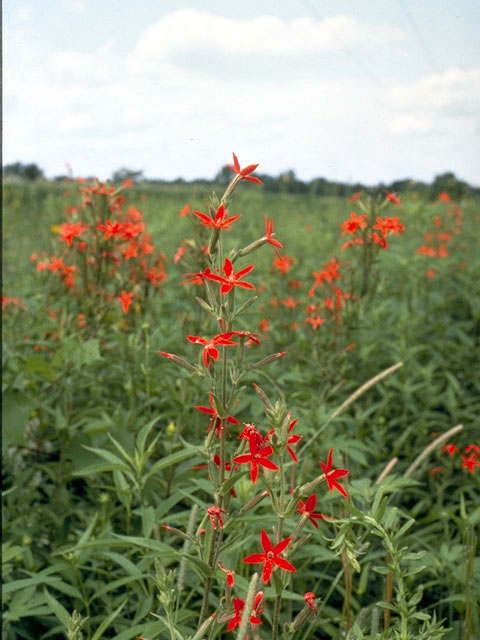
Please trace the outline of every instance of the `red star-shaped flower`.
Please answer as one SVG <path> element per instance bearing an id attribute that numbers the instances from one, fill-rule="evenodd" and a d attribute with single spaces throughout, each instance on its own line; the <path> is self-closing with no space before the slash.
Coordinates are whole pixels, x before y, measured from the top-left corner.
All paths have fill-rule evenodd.
<path id="1" fill-rule="evenodd" d="M 236 597 L 233 600 L 234 612 L 227 626 L 227 631 L 231 631 L 240 625 L 243 612 L 245 605 L 245 601 Z M 261 620 L 258 616 L 264 611 L 264 607 L 259 608 L 263 597 L 263 592 L 261 591 L 255 595 L 252 612 L 250 619 L 250 623 L 256 625 L 261 624 Z"/>
<path id="2" fill-rule="evenodd" d="M 442 453 L 447 453 L 451 456 L 452 456 L 459 452 L 459 448 L 455 444 L 451 443 L 444 445 L 441 450 Z"/>
<path id="3" fill-rule="evenodd" d="M 274 238 L 273 237 L 274 234 L 273 229 L 273 220 L 268 219 L 267 215 L 265 215 L 265 237 L 269 243 L 274 247 L 278 254 L 277 248 L 283 248 L 283 244 Z"/>
<path id="4" fill-rule="evenodd" d="M 233 287 L 237 286 L 249 289 L 255 289 L 255 286 L 250 283 L 241 281 L 241 279 L 255 268 L 255 265 L 250 265 L 242 269 L 236 273 L 234 273 L 232 262 L 227 257 L 225 260 L 223 269 L 225 277 L 206 271 L 203 273 L 203 277 L 218 282 L 222 284 L 220 291 L 221 295 L 225 295 L 231 291 Z"/>
<path id="5" fill-rule="evenodd" d="M 265 585 L 270 579 L 275 565 L 276 566 L 286 571 L 292 572 L 296 572 L 295 566 L 279 555 L 289 546 L 291 540 L 290 536 L 277 543 L 273 548 L 271 541 L 263 528 L 261 531 L 261 544 L 265 553 L 255 553 L 243 559 L 242 562 L 251 564 L 264 563 L 262 578 Z"/>
<path id="6" fill-rule="evenodd" d="M 305 514 L 315 527 L 318 528 L 318 524 L 316 520 L 320 520 L 324 518 L 323 514 L 318 513 L 314 513 L 315 505 L 316 507 L 317 495 L 313 494 L 308 497 L 305 503 L 301 500 L 299 500 L 299 507 L 296 511 L 296 513 Z"/>
<path id="7" fill-rule="evenodd" d="M 204 346 L 203 355 L 203 363 L 207 369 L 209 365 L 209 359 L 218 360 L 219 354 L 217 346 L 237 346 L 238 342 L 232 342 L 230 339 L 232 332 L 219 334 L 208 340 L 202 337 L 189 335 L 186 339 L 195 344 L 200 344 Z"/>
<path id="8" fill-rule="evenodd" d="M 239 218 L 242 214 L 238 214 L 230 217 L 225 217 L 227 212 L 224 204 L 221 204 L 218 208 L 214 219 L 212 220 L 209 216 L 204 213 L 197 211 L 193 212 L 200 220 L 203 225 L 211 227 L 215 229 L 229 229 L 231 224 Z"/>
<path id="9" fill-rule="evenodd" d="M 210 407 L 202 406 L 195 406 L 194 408 L 198 410 L 211 416 L 210 423 L 207 431 L 209 431 L 215 426 L 218 435 L 220 436 L 222 428 L 222 423 L 215 404 L 215 400 L 213 395 L 211 392 L 209 395 L 209 401 Z M 225 421 L 231 424 L 239 425 L 240 423 L 237 419 L 232 416 L 226 416 Z"/>
<path id="10" fill-rule="evenodd" d="M 253 173 L 258 166 L 258 164 L 253 164 L 241 169 L 237 156 L 233 152 L 233 158 L 234 166 L 231 165 L 227 165 L 228 168 L 236 174 L 240 176 L 241 180 L 245 180 L 260 184 L 264 183 L 258 178 L 249 174 Z"/>
<path id="11" fill-rule="evenodd" d="M 463 455 L 462 456 L 462 468 L 465 468 L 469 470 L 469 472 L 473 474 L 475 472 L 475 468 L 480 465 L 480 461 L 477 460 L 477 456 L 474 452 L 470 457 Z"/>
<path id="12" fill-rule="evenodd" d="M 250 453 L 237 456 L 233 461 L 239 464 L 250 464 L 250 476 L 253 484 L 255 484 L 258 476 L 258 465 L 271 470 L 279 470 L 278 466 L 273 463 L 268 457 L 273 454 L 273 448 L 269 445 L 260 447 L 254 439 L 249 439 L 249 445 Z"/>
<path id="13" fill-rule="evenodd" d="M 332 470 L 333 447 L 329 452 L 326 465 L 320 461 L 319 464 L 325 474 L 325 478 L 327 482 L 329 491 L 336 489 L 345 497 L 348 498 L 348 495 L 346 491 L 336 480 L 349 474 L 349 470 L 343 469 Z"/>
<path id="14" fill-rule="evenodd" d="M 223 519 L 222 518 L 222 514 L 226 512 L 218 506 L 211 506 L 207 508 L 207 512 L 213 529 L 216 530 L 217 526 L 217 521 L 219 526 L 223 529 L 224 525 Z"/>

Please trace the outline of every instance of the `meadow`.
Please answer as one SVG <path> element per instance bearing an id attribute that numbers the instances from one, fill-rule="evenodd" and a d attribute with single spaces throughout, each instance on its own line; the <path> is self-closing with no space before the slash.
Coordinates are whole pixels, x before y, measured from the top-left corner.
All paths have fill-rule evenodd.
<path id="1" fill-rule="evenodd" d="M 272 638 L 473 640 L 480 636 L 478 526 L 480 519 L 480 201 L 438 193 L 429 202 L 414 191 L 396 194 L 380 189 L 364 190 L 347 199 L 265 191 L 252 170 L 234 165 L 230 185 L 183 184 L 107 184 L 78 180 L 5 183 L 3 197 L 3 633 L 5 638 L 131 639 Z"/>

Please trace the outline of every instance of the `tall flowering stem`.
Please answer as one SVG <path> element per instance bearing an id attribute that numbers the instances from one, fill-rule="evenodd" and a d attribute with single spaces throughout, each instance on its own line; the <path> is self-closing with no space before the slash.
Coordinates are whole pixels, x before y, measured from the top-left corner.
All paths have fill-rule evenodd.
<path id="1" fill-rule="evenodd" d="M 212 316 L 213 326 L 207 335 L 187 335 L 187 341 L 196 352 L 198 363 L 194 365 L 182 356 L 160 350 L 160 354 L 193 373 L 201 375 L 208 383 L 208 407 L 205 401 L 193 408 L 209 416 L 203 451 L 207 462 L 195 468 L 207 468 L 212 487 L 212 502 L 207 508 L 196 535 L 201 560 L 208 565 L 205 578 L 197 634 L 208 619 L 211 590 L 216 581 L 215 573 L 228 567 L 225 599 L 220 598 L 219 620 L 228 621 L 227 632 L 241 626 L 241 634 L 246 634 L 248 627 L 256 638 L 263 610 L 263 592 L 250 591 L 246 600 L 232 592 L 234 585 L 233 575 L 240 568 L 231 566 L 231 559 L 224 557 L 228 547 L 222 543 L 228 538 L 227 530 L 248 511 L 255 509 L 260 502 L 270 500 L 271 512 L 277 517 L 273 533 L 263 528 L 259 532 L 262 551 L 256 550 L 242 559 L 245 564 L 262 564 L 262 580 L 265 585 L 273 583 L 275 591 L 272 631 L 272 639 L 279 638 L 283 593 L 296 569 L 289 557 L 298 542 L 295 538 L 308 520 L 314 523 L 323 516 L 314 512 L 316 498 L 306 493 L 307 485 L 295 487 L 294 465 L 299 462 L 296 446 L 303 436 L 292 432 L 297 422 L 280 402 L 272 403 L 256 384 L 255 389 L 264 406 L 270 430 L 266 433 L 249 422 L 241 423 L 235 414 L 239 386 L 246 375 L 283 357 L 285 351 L 258 357 L 255 352 L 261 347 L 264 335 L 238 325 L 242 315 L 257 299 L 257 295 L 241 300 L 249 292 L 256 291 L 254 267 L 251 257 L 256 250 L 269 245 L 276 255 L 283 246 L 275 237 L 273 221 L 266 216 L 259 237 L 244 247 L 231 247 L 231 238 L 242 214 L 229 212 L 232 194 L 242 181 L 262 184 L 253 174 L 258 165 L 242 167 L 234 154 L 231 169 L 234 175 L 220 200 L 213 194 L 206 211 L 194 211 L 193 219 L 201 231 L 210 230 L 210 235 L 197 272 L 189 273 L 181 284 L 201 287 L 201 294 L 195 298 L 202 308 Z M 348 474 L 347 470 L 333 470 L 332 449 L 321 474 L 315 482 L 315 486 L 324 483 L 329 490 L 336 489 L 344 498 L 348 494 L 336 480 Z M 237 506 L 236 482 L 244 476 L 250 480 L 254 496 Z M 333 261 L 326 271 L 329 282 L 336 278 L 337 262 Z M 302 509 L 297 511 L 303 503 L 299 498 L 308 499 Z M 288 526 L 293 534 L 283 532 Z"/>

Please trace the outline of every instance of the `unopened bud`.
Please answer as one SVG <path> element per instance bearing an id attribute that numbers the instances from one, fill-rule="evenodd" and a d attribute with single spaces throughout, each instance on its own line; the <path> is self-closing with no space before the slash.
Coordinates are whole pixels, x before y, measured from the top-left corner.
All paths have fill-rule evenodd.
<path id="1" fill-rule="evenodd" d="M 251 369 L 256 369 L 261 367 L 274 361 L 286 354 L 288 352 L 277 352 L 279 353 L 271 354 L 272 355 L 266 357 L 258 362 L 251 365 Z"/>
<path id="2" fill-rule="evenodd" d="M 193 537 L 189 535 L 174 527 L 169 526 L 170 525 L 165 525 L 165 524 L 161 527 L 170 533 L 178 536 L 185 540 L 190 542 L 194 541 Z"/>
<path id="3" fill-rule="evenodd" d="M 196 372 L 197 370 L 194 366 L 182 358 L 174 354 L 168 353 L 169 352 L 158 351 L 159 354 L 171 360 L 180 366 L 181 366 L 192 372 Z"/>
<path id="4" fill-rule="evenodd" d="M 257 384 L 253 383 L 254 388 L 256 392 L 260 398 L 265 407 L 269 410 L 273 410 L 273 406 L 270 401 L 266 395 L 263 391 Z"/>
<path id="5" fill-rule="evenodd" d="M 210 625 L 216 617 L 217 614 L 215 612 L 204 621 L 200 627 L 197 632 L 193 637 L 192 640 L 201 640 L 208 629 Z"/>
<path id="6" fill-rule="evenodd" d="M 258 494 L 248 502 L 240 509 L 239 514 L 242 514 L 253 508 L 267 496 L 269 495 L 269 493 L 268 489 L 264 489 L 260 494 Z"/>

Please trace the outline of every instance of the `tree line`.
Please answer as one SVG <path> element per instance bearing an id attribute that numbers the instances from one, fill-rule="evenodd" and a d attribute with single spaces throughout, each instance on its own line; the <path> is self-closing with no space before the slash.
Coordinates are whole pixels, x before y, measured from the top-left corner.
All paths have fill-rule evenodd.
<path id="1" fill-rule="evenodd" d="M 376 185 L 367 185 L 360 183 L 349 183 L 338 181 L 332 181 L 322 177 L 316 177 L 309 181 L 304 181 L 298 178 L 292 169 L 275 176 L 259 173 L 255 174 L 262 180 L 266 191 L 281 193 L 308 193 L 315 196 L 348 198 L 356 192 L 366 189 L 387 192 L 405 193 L 414 192 L 423 198 L 433 200 L 441 193 L 446 193 L 454 200 L 480 196 L 480 188 L 471 185 L 457 178 L 453 172 L 447 172 L 437 175 L 431 183 L 416 180 L 409 178 L 398 180 L 388 183 L 380 183 Z M 231 178 L 231 172 L 225 164 L 218 172 L 213 179 L 200 178 L 188 180 L 181 178 L 171 181 L 160 179 L 145 178 L 143 171 L 123 168 L 114 171 L 110 179 L 115 184 L 119 184 L 126 180 L 131 180 L 136 184 L 170 184 L 185 185 L 192 184 L 210 186 L 227 185 Z M 3 166 L 3 175 L 5 179 L 30 181 L 45 180 L 44 171 L 35 163 L 24 164 L 20 162 L 16 162 Z M 54 177 L 55 181 L 67 180 L 69 176 L 62 175 Z"/>

